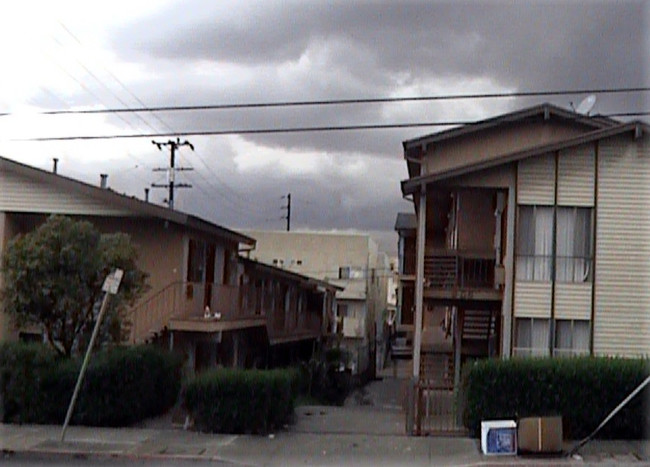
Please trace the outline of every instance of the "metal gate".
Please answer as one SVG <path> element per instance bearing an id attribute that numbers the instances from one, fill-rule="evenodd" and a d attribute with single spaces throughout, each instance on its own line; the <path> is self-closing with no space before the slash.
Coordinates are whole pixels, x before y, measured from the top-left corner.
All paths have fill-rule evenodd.
<path id="1" fill-rule="evenodd" d="M 454 358 L 452 352 L 431 352 L 421 354 L 420 371 L 419 379 L 415 385 L 412 402 L 414 411 L 414 425 L 413 433 L 418 436 L 442 434 L 446 435 L 465 434 L 465 430 L 460 423 L 458 409 L 455 398 L 454 385 Z"/>

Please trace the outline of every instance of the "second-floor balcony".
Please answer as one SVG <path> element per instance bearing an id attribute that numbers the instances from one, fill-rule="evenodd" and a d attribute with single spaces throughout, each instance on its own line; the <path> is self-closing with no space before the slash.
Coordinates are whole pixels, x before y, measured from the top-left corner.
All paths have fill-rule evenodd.
<path id="1" fill-rule="evenodd" d="M 502 282 L 502 267 L 497 267 L 493 252 L 486 252 L 466 251 L 439 249 L 426 252 L 424 266 L 424 274 L 425 296 L 430 298 L 478 300 L 499 300 L 502 296 L 501 286 Z"/>
<path id="2" fill-rule="evenodd" d="M 270 339 L 274 342 L 288 341 L 308 337 L 318 336 L 321 331 L 323 303 L 320 297 L 308 291 L 301 299 L 295 292 L 287 295 L 277 287 L 266 284 L 246 284 L 237 286 L 207 283 L 185 282 L 176 282 L 170 284 L 139 305 L 132 314 L 132 339 L 137 343 L 147 339 L 164 328 L 175 331 L 211 333 L 256 327 L 266 327 Z"/>

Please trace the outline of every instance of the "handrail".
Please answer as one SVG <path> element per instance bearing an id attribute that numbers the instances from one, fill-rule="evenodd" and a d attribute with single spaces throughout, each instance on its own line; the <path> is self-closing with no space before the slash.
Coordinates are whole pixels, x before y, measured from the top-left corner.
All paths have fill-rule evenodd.
<path id="1" fill-rule="evenodd" d="M 130 312 L 132 325 L 131 334 L 133 342 L 142 341 L 149 337 L 149 332 L 156 332 L 164 328 L 171 317 L 177 310 L 177 291 L 184 281 L 175 281 L 168 284 L 144 301 L 135 306 Z"/>

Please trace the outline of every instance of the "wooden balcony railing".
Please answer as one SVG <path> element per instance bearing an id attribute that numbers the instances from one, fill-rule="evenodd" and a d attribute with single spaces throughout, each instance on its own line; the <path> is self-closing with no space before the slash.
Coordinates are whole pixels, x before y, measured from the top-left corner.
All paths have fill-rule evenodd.
<path id="1" fill-rule="evenodd" d="M 485 253 L 462 252 L 454 250 L 439 250 L 425 255 L 424 271 L 425 283 L 428 287 L 441 289 L 476 288 L 494 288 L 494 280 L 495 259 L 493 254 Z"/>
<path id="2" fill-rule="evenodd" d="M 174 318 L 181 319 L 203 318 L 208 311 L 206 305 L 209 309 L 209 313 L 213 316 L 218 316 L 220 320 L 231 320 L 246 319 L 263 316 L 263 307 L 257 306 L 261 291 L 250 284 L 239 286 L 205 283 L 181 283 L 183 299 L 181 308 Z"/>
<path id="3" fill-rule="evenodd" d="M 265 320 L 267 316 L 271 316 L 271 328 L 269 332 L 274 335 L 282 336 L 305 332 L 320 333 L 322 308 L 310 309 L 304 304 L 299 311 L 297 300 L 293 301 L 289 309 L 285 311 L 284 301 L 278 295 L 279 291 L 271 287 L 261 287 L 250 284 L 239 286 L 186 282 L 173 282 L 137 306 L 131 313 L 131 334 L 133 343 L 145 341 L 169 325 L 171 321 L 195 322 L 190 328 L 198 328 L 196 323 L 202 321 L 217 321 L 223 323 L 243 322 L 249 320 Z M 210 316 L 206 318 L 206 305 L 209 309 Z"/>

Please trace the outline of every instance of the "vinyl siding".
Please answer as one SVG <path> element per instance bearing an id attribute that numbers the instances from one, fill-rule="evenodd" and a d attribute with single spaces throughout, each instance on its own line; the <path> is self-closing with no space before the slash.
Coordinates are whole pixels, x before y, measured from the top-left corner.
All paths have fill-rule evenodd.
<path id="1" fill-rule="evenodd" d="M 594 148 L 593 144 L 589 144 L 561 152 L 558 161 L 558 205 L 565 206 L 577 206 L 590 207 L 594 205 L 594 185 L 595 167 Z"/>
<path id="2" fill-rule="evenodd" d="M 587 320 L 591 319 L 592 283 L 565 283 L 557 282 L 555 292 L 555 319 L 576 319 Z"/>
<path id="3" fill-rule="evenodd" d="M 627 136 L 602 141 L 599 149 L 596 263 L 594 338 L 594 351 L 598 354 L 624 355 L 628 356 L 650 354 L 650 226 L 650 155 L 647 138 L 635 141 Z"/>
<path id="4" fill-rule="evenodd" d="M 551 282 L 530 282 L 516 281 L 515 286 L 514 311 L 515 317 L 549 318 L 551 314 Z"/>
<path id="5" fill-rule="evenodd" d="M 554 205 L 554 200 L 555 159 L 553 154 L 548 154 L 523 160 L 518 163 L 517 192 L 517 204 Z"/>
<path id="6" fill-rule="evenodd" d="M 13 172 L 0 170 L 0 211 L 15 212 L 47 213 L 81 215 L 102 215 L 127 216 L 133 213 L 120 208 L 106 205 L 106 203 L 88 196 L 64 190 L 55 186 L 41 183 Z"/>

